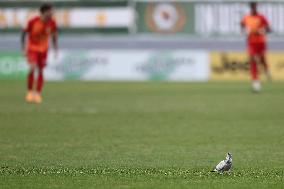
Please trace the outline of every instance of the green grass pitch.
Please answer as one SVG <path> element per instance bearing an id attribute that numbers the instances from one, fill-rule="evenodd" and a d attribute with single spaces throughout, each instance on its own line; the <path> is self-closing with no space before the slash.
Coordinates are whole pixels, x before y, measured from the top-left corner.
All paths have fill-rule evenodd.
<path id="1" fill-rule="evenodd" d="M 226 188 L 255 188 L 262 189 L 284 188 L 284 83 L 279 82 L 265 83 L 263 91 L 259 94 L 251 93 L 248 82 L 173 83 L 121 83 L 85 82 L 50 82 L 45 85 L 44 96 L 44 102 L 39 105 L 24 103 L 25 81 L 0 81 L 0 189 L 9 188 L 13 189 L 54 188 L 66 189 L 79 188 L 151 188 L 155 189 L 190 188 L 214 188 L 219 189 Z M 230 151 L 233 155 L 233 168 L 230 174 L 214 174 L 209 171 Z"/>

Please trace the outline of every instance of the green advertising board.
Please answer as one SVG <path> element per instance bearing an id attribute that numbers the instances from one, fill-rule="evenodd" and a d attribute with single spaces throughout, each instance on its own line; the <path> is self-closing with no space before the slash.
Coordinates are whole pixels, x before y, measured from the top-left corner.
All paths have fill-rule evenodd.
<path id="1" fill-rule="evenodd" d="M 52 4 L 55 10 L 54 12 L 54 16 L 57 22 L 59 33 L 71 33 L 80 34 L 84 33 L 117 34 L 128 34 L 129 30 L 134 24 L 129 22 L 129 23 L 124 24 L 127 19 L 131 20 L 131 16 L 117 17 L 120 12 L 124 15 L 128 13 L 133 14 L 129 8 L 128 1 L 124 0 L 110 0 L 106 1 L 102 0 L 92 1 L 53 1 L 47 1 Z M 26 24 L 30 18 L 38 14 L 38 10 L 43 2 L 34 0 L 28 0 L 23 2 L 17 1 L 0 1 L 0 33 L 19 33 Z M 84 24 L 77 24 L 84 22 Z"/>
<path id="2" fill-rule="evenodd" d="M 189 34 L 198 37 L 214 37 L 218 36 L 223 37 L 234 37 L 242 35 L 240 27 L 240 23 L 243 17 L 249 13 L 249 4 L 243 1 L 226 2 L 216 1 L 166 1 L 161 1 L 149 2 L 142 1 L 136 3 L 137 18 L 136 21 L 138 33 L 159 33 L 172 34 L 170 33 L 179 34 Z M 278 36 L 284 36 L 284 5 L 283 1 L 272 2 L 268 1 L 264 1 L 258 4 L 258 11 L 266 17 L 273 32 L 269 35 Z"/>
<path id="3" fill-rule="evenodd" d="M 159 2 L 154 2 L 150 3 L 146 2 L 140 2 L 136 4 L 137 14 L 137 28 L 139 32 L 150 33 L 184 33 L 193 34 L 194 32 L 195 19 L 194 18 L 194 3 L 182 2 L 170 2 L 165 3 Z"/>
<path id="4" fill-rule="evenodd" d="M 25 59 L 20 53 L 14 52 L 0 52 L 0 79 L 21 79 L 25 78 L 25 77 L 28 67 L 26 63 Z"/>

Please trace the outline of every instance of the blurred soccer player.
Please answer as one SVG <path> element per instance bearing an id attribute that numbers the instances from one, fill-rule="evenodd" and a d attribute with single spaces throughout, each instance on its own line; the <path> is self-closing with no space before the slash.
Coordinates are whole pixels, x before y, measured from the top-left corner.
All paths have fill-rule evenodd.
<path id="1" fill-rule="evenodd" d="M 43 70 L 46 65 L 46 62 L 49 45 L 49 38 L 52 37 L 52 41 L 55 52 L 56 55 L 57 51 L 57 28 L 55 20 L 52 18 L 53 10 L 52 6 L 49 4 L 43 4 L 39 10 L 39 15 L 34 17 L 28 21 L 27 26 L 23 29 L 22 34 L 21 41 L 23 54 L 26 56 L 29 66 L 29 70 L 27 78 L 27 88 L 28 90 L 26 96 L 26 101 L 29 102 L 41 103 L 42 101 L 41 93 L 43 85 L 44 79 L 43 74 Z M 36 70 L 38 74 L 36 80 L 34 77 Z M 26 43 L 26 35 L 28 35 L 28 39 Z"/>
<path id="2" fill-rule="evenodd" d="M 260 14 L 257 9 L 257 4 L 256 2 L 252 2 L 248 5 L 250 5 L 250 14 L 244 16 L 241 22 L 241 24 L 242 30 L 246 32 L 247 36 L 247 50 L 249 57 L 250 70 L 252 81 L 252 87 L 253 91 L 257 92 L 261 90 L 261 84 L 259 80 L 258 68 L 258 64 L 261 64 L 264 68 L 266 75 L 268 79 L 271 79 L 271 74 L 270 74 L 265 55 L 266 53 L 266 34 L 270 32 L 270 29 L 269 24 L 267 20 L 264 15 Z"/>

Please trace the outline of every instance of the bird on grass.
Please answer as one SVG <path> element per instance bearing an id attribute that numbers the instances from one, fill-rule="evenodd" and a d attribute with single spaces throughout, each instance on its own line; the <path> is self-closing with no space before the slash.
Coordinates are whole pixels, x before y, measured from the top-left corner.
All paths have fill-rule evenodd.
<path id="1" fill-rule="evenodd" d="M 218 172 L 223 173 L 225 171 L 229 171 L 231 169 L 232 165 L 232 155 L 231 153 L 227 153 L 226 158 L 227 159 L 223 160 L 217 164 L 211 172 Z"/>

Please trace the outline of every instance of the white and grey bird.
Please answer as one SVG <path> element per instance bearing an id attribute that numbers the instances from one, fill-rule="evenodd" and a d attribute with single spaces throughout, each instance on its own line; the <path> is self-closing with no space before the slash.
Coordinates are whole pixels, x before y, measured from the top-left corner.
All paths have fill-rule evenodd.
<path id="1" fill-rule="evenodd" d="M 227 159 L 223 160 L 216 165 L 216 167 L 210 172 L 220 172 L 229 171 L 231 169 L 232 165 L 232 155 L 231 153 L 227 153 L 226 158 Z"/>

